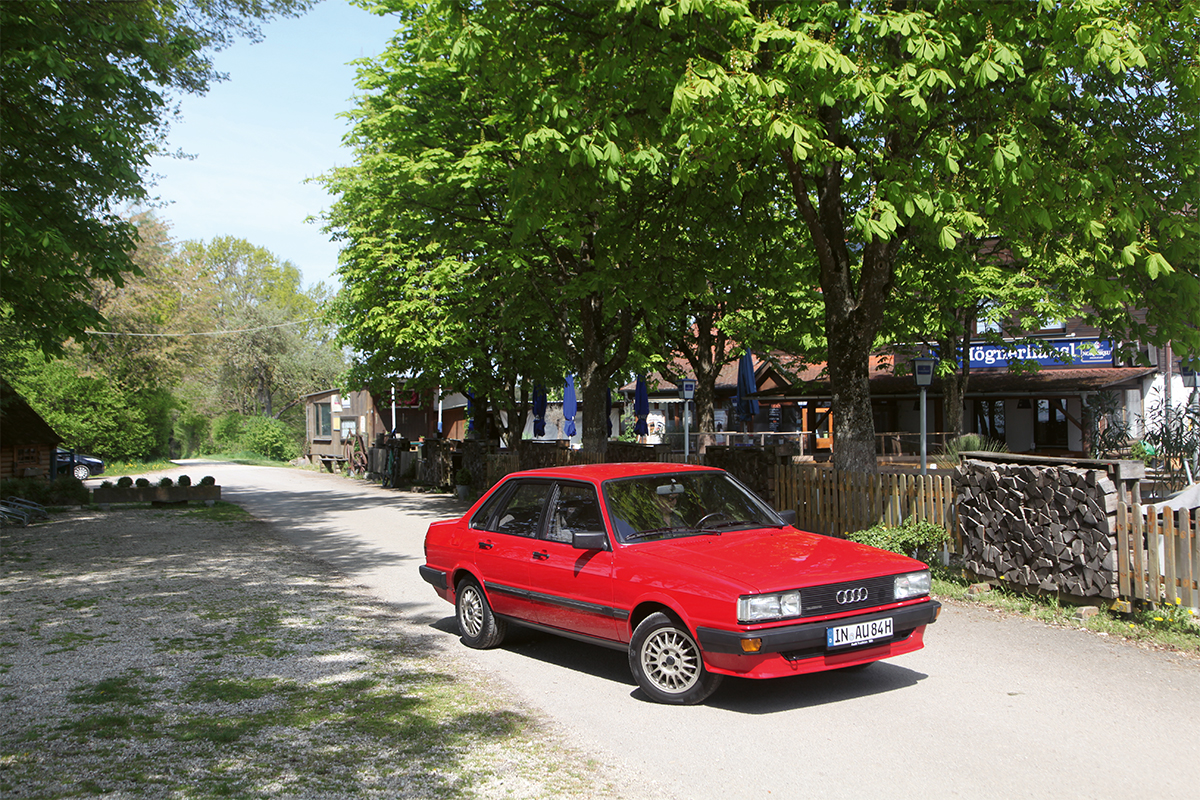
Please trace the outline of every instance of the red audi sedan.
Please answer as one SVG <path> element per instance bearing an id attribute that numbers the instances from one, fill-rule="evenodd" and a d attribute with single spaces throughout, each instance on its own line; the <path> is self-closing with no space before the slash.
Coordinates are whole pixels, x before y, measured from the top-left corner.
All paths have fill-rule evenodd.
<path id="1" fill-rule="evenodd" d="M 517 624 L 628 652 L 633 677 L 648 697 L 662 703 L 691 704 L 706 700 L 724 677 L 771 678 L 858 666 L 921 649 L 926 626 L 937 619 L 941 605 L 930 597 L 930 572 L 914 558 L 796 529 L 727 472 L 716 468 L 640 463 L 554 468 L 512 473 L 495 486 L 459 519 L 432 523 L 426 535 L 422 577 L 454 606 L 463 642 L 471 648 L 492 648 L 502 643 L 509 624 Z"/>

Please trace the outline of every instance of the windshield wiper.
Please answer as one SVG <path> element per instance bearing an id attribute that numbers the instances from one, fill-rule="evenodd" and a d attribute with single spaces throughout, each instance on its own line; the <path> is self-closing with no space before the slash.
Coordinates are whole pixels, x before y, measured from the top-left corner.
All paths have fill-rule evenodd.
<path id="1" fill-rule="evenodd" d="M 701 532 L 711 533 L 719 535 L 717 528 L 730 528 L 736 526 L 744 526 L 761 527 L 759 522 L 752 520 L 731 520 L 704 527 Z"/>
<path id="2" fill-rule="evenodd" d="M 673 534 L 696 534 L 720 536 L 721 532 L 707 528 L 697 528 L 689 526 L 675 526 L 647 530 L 626 534 L 625 541 L 634 541 L 656 535 L 669 536 Z"/>

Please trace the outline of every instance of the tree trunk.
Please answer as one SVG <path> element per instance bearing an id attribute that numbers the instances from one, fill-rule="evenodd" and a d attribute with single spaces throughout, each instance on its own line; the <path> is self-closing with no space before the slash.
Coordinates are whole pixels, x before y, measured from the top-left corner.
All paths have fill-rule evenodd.
<path id="1" fill-rule="evenodd" d="M 594 367 L 589 373 L 577 376 L 577 387 L 580 393 L 582 416 L 582 427 L 580 432 L 584 443 L 584 449 L 602 455 L 606 452 L 608 439 L 607 416 L 608 396 L 611 389 L 608 384 L 609 376 L 602 379 Z"/>
<path id="2" fill-rule="evenodd" d="M 840 335 L 829 335 L 829 374 L 832 390 L 831 413 L 833 417 L 833 466 L 839 470 L 874 474 L 877 470 L 876 447 L 869 381 L 869 358 L 873 334 L 864 335 L 847 323 L 830 323 L 829 331 L 843 331 Z"/>

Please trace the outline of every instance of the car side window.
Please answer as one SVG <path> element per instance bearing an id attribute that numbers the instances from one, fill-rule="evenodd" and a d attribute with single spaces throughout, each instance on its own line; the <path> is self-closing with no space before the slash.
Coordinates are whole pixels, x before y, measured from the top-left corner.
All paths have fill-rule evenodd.
<path id="1" fill-rule="evenodd" d="M 542 512 L 551 487 L 551 483 L 521 483 L 509 494 L 503 506 L 496 515 L 493 530 L 497 532 L 527 537 L 537 537 Z"/>
<path id="2" fill-rule="evenodd" d="M 512 486 L 502 486 L 495 491 L 481 506 L 472 517 L 469 523 L 470 529 L 487 530 L 493 530 L 493 522 L 497 510 L 501 508 L 505 502 L 507 497 L 511 495 Z"/>
<path id="3" fill-rule="evenodd" d="M 572 484 L 561 484 L 557 490 L 546 531 L 546 538 L 552 541 L 571 543 L 574 532 L 601 532 L 605 531 L 595 490 L 592 486 Z"/>

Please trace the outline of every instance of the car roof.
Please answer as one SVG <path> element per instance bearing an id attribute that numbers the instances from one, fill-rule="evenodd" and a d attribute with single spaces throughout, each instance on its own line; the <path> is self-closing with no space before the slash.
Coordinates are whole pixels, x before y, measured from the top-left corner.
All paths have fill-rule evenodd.
<path id="1" fill-rule="evenodd" d="M 580 480 L 603 481 L 626 477 L 635 477 L 659 474 L 677 474 L 683 472 L 720 472 L 719 468 L 675 463 L 647 462 L 623 462 L 552 467 L 524 470 L 510 474 L 506 478 L 526 477 L 559 478 Z"/>

